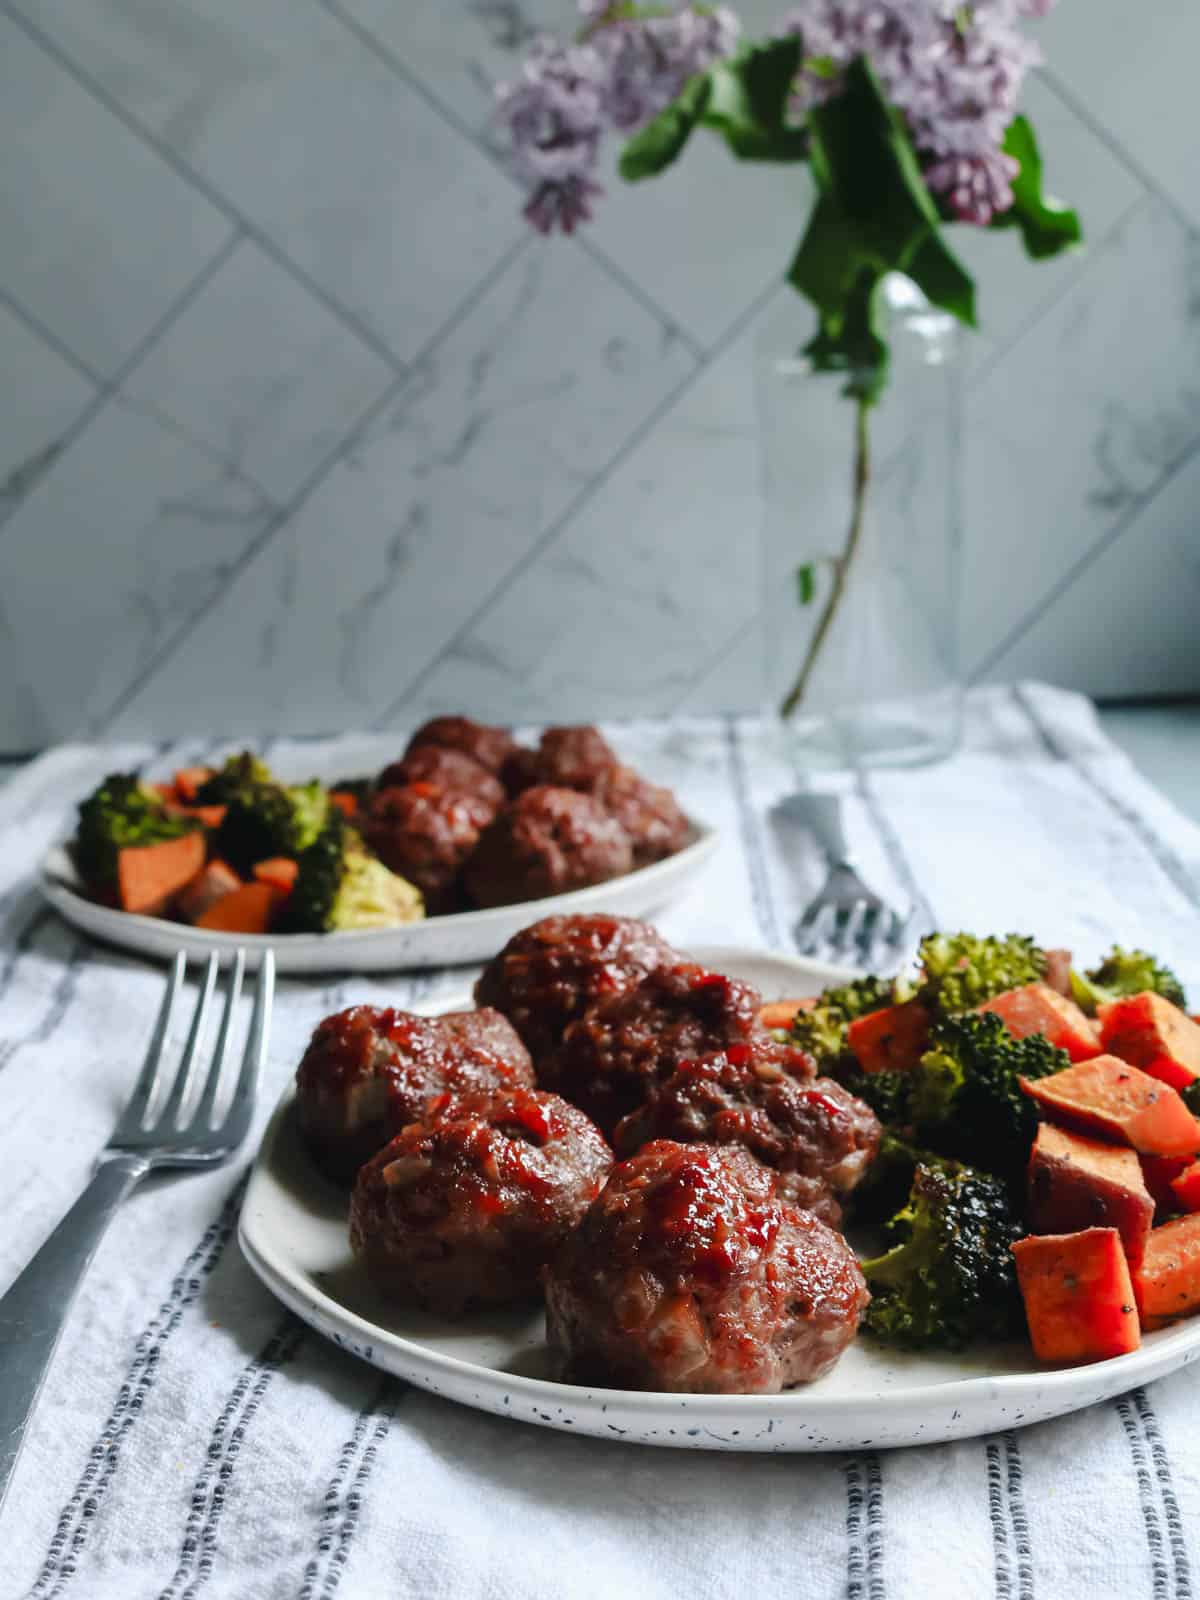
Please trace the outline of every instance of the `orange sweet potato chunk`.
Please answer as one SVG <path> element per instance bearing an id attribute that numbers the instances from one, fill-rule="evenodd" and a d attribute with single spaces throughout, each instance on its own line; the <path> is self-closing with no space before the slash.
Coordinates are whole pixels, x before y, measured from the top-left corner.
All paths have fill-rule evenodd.
<path id="1" fill-rule="evenodd" d="M 173 896 L 186 885 L 203 868 L 206 852 L 205 836 L 198 830 L 156 844 L 120 849 L 117 858 L 119 899 L 122 909 L 130 913 L 157 915 L 164 911 Z"/>
<path id="2" fill-rule="evenodd" d="M 1149 1330 L 1200 1308 L 1200 1213 L 1178 1218 L 1152 1230 L 1140 1265 L 1134 1277 L 1134 1286 L 1143 1327 Z"/>
<path id="3" fill-rule="evenodd" d="M 1021 1090 L 1035 1100 L 1048 1119 L 1075 1130 L 1128 1145 L 1139 1152 L 1154 1155 L 1193 1155 L 1200 1151 L 1200 1125 L 1174 1089 L 1114 1056 L 1102 1055 L 1037 1080 L 1019 1079 Z"/>
<path id="4" fill-rule="evenodd" d="M 1178 1008 L 1158 994 L 1147 991 L 1100 1007 L 1098 1012 L 1103 1048 L 1178 1089 L 1183 1088 L 1200 1076 L 1200 1025 Z"/>
<path id="5" fill-rule="evenodd" d="M 929 1015 L 917 1000 L 873 1011 L 851 1022 L 847 1030 L 846 1043 L 865 1073 L 889 1070 L 912 1070 L 929 1047 Z"/>
<path id="6" fill-rule="evenodd" d="M 1102 1048 L 1097 1028 L 1073 1000 L 1044 983 L 1033 983 L 1001 994 L 979 1007 L 980 1011 L 993 1012 L 1001 1017 L 1009 1031 L 1018 1039 L 1041 1033 L 1054 1045 L 1065 1050 L 1074 1063 L 1100 1055 Z"/>
<path id="7" fill-rule="evenodd" d="M 1175 1209 L 1188 1213 L 1200 1212 L 1200 1161 L 1193 1161 L 1171 1179 L 1170 1183 Z"/>
<path id="8" fill-rule="evenodd" d="M 176 899 L 176 908 L 185 921 L 194 922 L 219 900 L 230 894 L 241 886 L 241 879 L 229 865 L 220 859 L 213 859 L 180 892 Z"/>
<path id="9" fill-rule="evenodd" d="M 1127 1261 L 1132 1265 L 1141 1259 L 1154 1216 L 1154 1203 L 1145 1183 L 1137 1154 L 1131 1149 L 1102 1142 L 1043 1122 L 1039 1127 L 1028 1166 L 1028 1223 L 1034 1234 L 1064 1234 L 1096 1227 L 1115 1227 L 1120 1234 Z"/>
<path id="10" fill-rule="evenodd" d="M 1037 1357 L 1045 1362 L 1077 1363 L 1101 1360 L 1130 1352 L 1140 1345 L 1140 1329 L 1134 1290 L 1120 1238 L 1116 1228 L 1093 1228 L 1060 1235 L 1028 1236 L 1012 1246 L 1031 1339 Z"/>
<path id="11" fill-rule="evenodd" d="M 786 1030 L 790 1028 L 796 1017 L 802 1011 L 810 1010 L 817 1004 L 815 996 L 798 999 L 785 999 L 765 1004 L 760 1008 L 759 1019 L 764 1027 L 775 1030 Z"/>
<path id="12" fill-rule="evenodd" d="M 262 934 L 268 931 L 276 895 L 269 884 L 257 882 L 243 884 L 237 889 L 218 900 L 196 919 L 196 926 L 204 929 L 239 934 Z"/>

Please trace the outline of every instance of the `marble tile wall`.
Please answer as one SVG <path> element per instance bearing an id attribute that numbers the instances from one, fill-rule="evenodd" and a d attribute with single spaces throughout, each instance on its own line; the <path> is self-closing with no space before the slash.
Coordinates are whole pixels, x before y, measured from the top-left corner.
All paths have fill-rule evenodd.
<path id="1" fill-rule="evenodd" d="M 0 750 L 27 750 L 66 736 L 319 731 L 403 723 L 432 708 L 469 707 L 492 717 L 603 716 L 754 707 L 763 693 L 758 532 L 761 508 L 751 361 L 797 228 L 804 175 L 732 167 L 717 145 L 700 146 L 666 183 L 612 190 L 587 235 L 547 245 L 529 235 L 495 144 L 488 85 L 507 74 L 538 26 L 562 24 L 572 0 L 0 0 L 0 682 Z M 1200 46 L 1200 11 L 1168 1 L 1062 0 L 1040 33 L 1051 63 L 1028 90 L 1056 188 L 1084 211 L 1089 250 L 1046 267 L 1025 267 L 1008 239 L 967 239 L 987 328 L 971 352 L 967 402 L 965 658 L 976 677 L 1040 676 L 1104 695 L 1200 692 L 1200 204 L 1189 66 Z M 751 0 L 742 15 L 761 27 L 782 9 L 776 0 Z"/>

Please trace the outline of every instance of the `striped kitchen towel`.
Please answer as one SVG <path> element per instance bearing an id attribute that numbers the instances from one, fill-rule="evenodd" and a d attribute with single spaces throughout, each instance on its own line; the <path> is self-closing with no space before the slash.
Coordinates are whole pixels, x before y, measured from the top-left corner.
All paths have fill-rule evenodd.
<path id="1" fill-rule="evenodd" d="M 144 1184 L 109 1231 L 70 1320 L 0 1523 L 0 1599 L 175 1597 L 553 1600 L 772 1598 L 996 1596 L 1003 1600 L 1188 1600 L 1200 1579 L 1200 1401 L 1194 1370 L 1057 1422 L 951 1445 L 855 1455 L 764 1457 L 653 1450 L 503 1422 L 408 1387 L 337 1351 L 286 1313 L 247 1270 L 234 1239 L 246 1159 L 223 1171 Z M 1086 701 L 1038 686 L 973 692 L 962 752 L 939 768 L 871 775 L 848 787 L 848 824 L 872 877 L 896 901 L 917 900 L 940 925 L 1025 931 L 1093 958 L 1116 936 L 1153 949 L 1178 969 L 1200 1003 L 1200 832 L 1182 819 L 1102 736 Z M 169 767 L 208 753 L 199 740 L 182 747 L 59 748 L 20 772 L 0 794 L 0 1289 L 8 1283 L 83 1186 L 131 1080 L 161 989 L 161 972 L 83 939 L 41 906 L 32 882 L 38 856 L 68 828 L 73 801 L 106 771 L 142 763 Z M 789 946 L 792 922 L 822 877 L 807 841 L 771 815 L 792 780 L 775 744 L 753 721 L 695 721 L 614 728 L 617 745 L 723 834 L 706 878 L 661 920 L 673 941 Z M 320 1016 L 353 1000 L 406 1004 L 467 988 L 462 971 L 281 982 L 260 1127 Z M 273 758 L 302 766 L 312 745 L 279 743 Z M 394 739 L 378 744 L 379 763 L 397 753 Z"/>

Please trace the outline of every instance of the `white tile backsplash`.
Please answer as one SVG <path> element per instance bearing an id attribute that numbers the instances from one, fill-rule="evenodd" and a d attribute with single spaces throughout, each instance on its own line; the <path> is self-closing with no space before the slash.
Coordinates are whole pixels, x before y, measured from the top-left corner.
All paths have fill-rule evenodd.
<path id="1" fill-rule="evenodd" d="M 416 7 L 387 0 L 103 0 L 2 0 L 0 16 L 0 365 L 0 598 L 0 748 L 26 747 L 93 726 L 132 734 L 314 732 L 462 707 L 500 718 L 663 713 L 758 706 L 764 689 L 759 546 L 761 476 L 751 362 L 761 297 L 786 269 L 809 203 L 803 170 L 740 167 L 705 133 L 667 179 L 633 187 L 612 179 L 594 225 L 575 243 L 530 237 L 498 151 L 490 85 L 513 72 L 534 31 L 570 21 L 574 0 L 450 0 Z M 1051 264 L 1027 263 L 1014 236 L 958 234 L 959 249 L 979 279 L 983 331 L 970 354 L 964 639 L 969 662 L 994 676 L 1033 672 L 1103 694 L 1200 691 L 1200 658 L 1189 633 L 1200 525 L 1191 452 L 1200 438 L 1200 274 L 1187 71 L 1198 23 L 1169 0 L 1134 16 L 1114 0 L 1065 0 L 1037 31 L 1052 60 L 1026 93 L 1053 187 L 1082 210 L 1088 248 Z M 920 516 L 924 476 L 889 453 L 879 417 L 880 481 L 902 515 Z M 784 6 L 753 0 L 742 13 L 761 32 Z M 797 443 L 798 460 L 827 449 L 816 435 Z"/>

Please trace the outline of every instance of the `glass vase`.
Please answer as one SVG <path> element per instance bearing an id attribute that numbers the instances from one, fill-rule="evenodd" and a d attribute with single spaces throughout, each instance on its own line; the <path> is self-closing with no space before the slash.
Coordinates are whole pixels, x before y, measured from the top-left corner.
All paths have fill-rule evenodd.
<path id="1" fill-rule="evenodd" d="M 764 318 L 755 341 L 755 368 L 765 484 L 764 570 L 767 588 L 764 612 L 768 693 L 790 753 L 800 770 L 917 765 L 951 754 L 959 739 L 963 691 L 959 645 L 962 331 L 954 318 L 931 306 L 910 279 L 890 274 L 879 290 L 891 359 L 887 383 L 876 404 L 864 408 L 846 394 L 846 374 L 815 371 L 803 351 L 813 332 L 813 311 L 797 294 L 783 294 Z"/>

